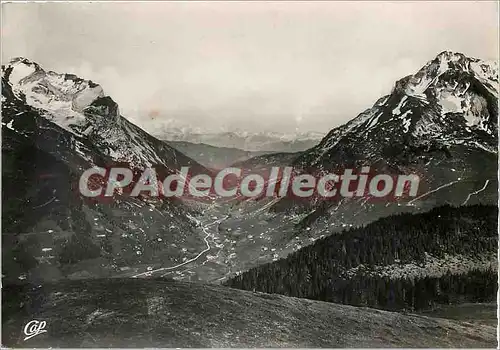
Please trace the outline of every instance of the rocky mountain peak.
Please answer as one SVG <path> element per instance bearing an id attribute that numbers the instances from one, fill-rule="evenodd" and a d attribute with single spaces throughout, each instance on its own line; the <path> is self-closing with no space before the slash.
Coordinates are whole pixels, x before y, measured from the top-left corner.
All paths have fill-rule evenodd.
<path id="1" fill-rule="evenodd" d="M 25 58 L 17 58 L 10 61 L 7 65 L 2 67 L 2 95 L 3 109 L 2 124 L 14 132 L 21 134 L 26 132 L 26 114 L 33 113 L 42 124 L 52 123 L 41 130 L 57 130 L 69 140 L 67 144 L 76 149 L 67 149 L 63 151 L 80 155 L 88 162 L 98 158 L 105 158 L 109 161 L 128 162 L 131 166 L 139 168 L 159 164 L 172 171 L 186 164 L 191 165 L 197 169 L 204 169 L 200 165 L 147 133 L 121 116 L 118 104 L 111 97 L 106 95 L 100 85 L 72 74 L 46 71 L 36 63 Z M 91 155 L 90 148 L 98 150 L 101 156 Z M 57 150 L 57 157 L 61 156 L 62 150 Z"/>
<path id="2" fill-rule="evenodd" d="M 396 90 L 403 90 L 405 94 L 419 98 L 424 99 L 431 97 L 434 93 L 433 89 L 446 87 L 456 91 L 458 86 L 454 83 L 468 82 L 469 86 L 475 82 L 481 84 L 488 92 L 497 96 L 499 91 L 498 84 L 498 62 L 490 61 L 486 61 L 475 58 L 468 57 L 463 54 L 449 51 L 443 51 L 432 60 L 425 65 L 415 74 L 406 77 L 396 83 Z"/>
<path id="3" fill-rule="evenodd" d="M 493 153 L 497 153 L 498 103 L 498 63 L 468 57 L 463 54 L 445 50 L 423 66 L 420 70 L 397 81 L 394 88 L 390 94 L 381 98 L 372 106 L 347 123 L 334 129 L 316 146 L 297 159 L 296 164 L 304 167 L 324 165 L 333 161 L 345 161 L 345 155 L 349 154 L 349 158 L 361 160 L 390 158 L 385 150 L 392 149 L 399 155 L 407 147 L 420 147 L 431 144 L 445 147 L 460 145 Z"/>
<path id="4" fill-rule="evenodd" d="M 36 63 L 26 58 L 22 57 L 16 57 L 9 61 L 8 65 L 2 65 L 2 74 L 7 81 L 14 85 L 18 84 L 24 79 L 36 73 L 45 74 L 44 70 Z"/>
<path id="5" fill-rule="evenodd" d="M 7 65 L 2 67 L 3 78 L 7 83 L 11 85 L 13 93 L 18 97 L 26 101 L 27 104 L 33 107 L 48 110 L 53 116 L 54 121 L 67 129 L 73 129 L 86 122 L 83 112 L 88 107 L 97 99 L 105 96 L 104 92 L 101 86 L 89 80 L 83 79 L 73 74 L 61 74 L 51 71 L 46 71 L 36 63 L 26 58 L 19 57 L 12 60 Z M 113 113 L 114 121 L 120 113 Z"/>

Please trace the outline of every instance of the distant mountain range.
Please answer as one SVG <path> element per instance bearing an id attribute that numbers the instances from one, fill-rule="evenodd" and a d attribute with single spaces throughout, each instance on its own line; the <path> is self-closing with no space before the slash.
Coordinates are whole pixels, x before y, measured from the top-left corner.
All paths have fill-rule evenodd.
<path id="1" fill-rule="evenodd" d="M 199 129 L 188 127 L 172 127 L 167 123 L 165 127 L 156 129 L 151 133 L 159 139 L 167 141 L 179 141 L 197 144 L 207 144 L 213 146 L 225 148 L 235 148 L 246 151 L 257 152 L 299 152 L 310 148 L 316 145 L 325 135 L 317 132 L 307 132 L 303 133 L 299 132 L 293 133 L 263 132 L 253 133 L 239 130 L 214 132 L 215 131 L 204 131 Z"/>

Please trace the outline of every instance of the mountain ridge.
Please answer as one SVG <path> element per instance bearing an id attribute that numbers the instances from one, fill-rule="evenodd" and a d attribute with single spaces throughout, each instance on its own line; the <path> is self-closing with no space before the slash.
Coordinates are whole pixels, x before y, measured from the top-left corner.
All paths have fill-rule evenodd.
<path id="1" fill-rule="evenodd" d="M 10 96 L 21 100 L 33 108 L 43 111 L 41 115 L 49 121 L 57 125 L 74 136 L 90 139 L 115 162 L 127 162 L 133 167 L 142 168 L 146 166 L 161 165 L 167 169 L 176 170 L 183 166 L 191 166 L 194 171 L 201 172 L 207 171 L 201 165 L 186 157 L 180 152 L 153 137 L 121 116 L 119 107 L 113 99 L 105 94 L 101 86 L 90 80 L 86 80 L 71 74 L 60 74 L 50 71 L 46 72 L 36 63 L 24 58 L 15 58 L 2 67 L 4 85 L 7 90 L 10 85 L 12 92 Z M 12 115 L 2 119 L 2 123 L 13 129 L 13 123 L 19 122 Z"/>
<path id="2" fill-rule="evenodd" d="M 174 127 L 159 131 L 155 131 L 154 134 L 158 138 L 170 142 L 188 142 L 196 144 L 207 144 L 216 147 L 235 148 L 251 152 L 293 152 L 302 151 L 311 147 L 317 144 L 325 134 L 314 132 L 307 132 L 303 133 L 299 132 L 293 133 L 265 132 L 250 132 L 238 130 L 206 131 L 196 128 L 186 127 L 182 128 Z"/>
<path id="3" fill-rule="evenodd" d="M 340 169 L 359 169 L 363 166 L 369 166 L 374 173 L 391 175 L 416 174 L 420 177 L 419 192 L 415 198 L 401 198 L 396 201 L 378 202 L 362 198 L 342 198 L 330 201 L 298 201 L 291 198 L 276 198 L 242 202 L 234 205 L 240 211 L 221 225 L 226 229 L 236 230 L 243 237 L 254 234 L 252 228 L 264 222 L 266 227 L 262 235 L 269 240 L 262 243 L 264 251 L 258 252 L 261 247 L 256 243 L 254 248 L 260 264 L 275 261 L 300 248 L 310 244 L 319 238 L 337 234 L 346 228 L 363 226 L 380 218 L 401 213 L 424 213 L 438 206 L 449 205 L 457 206 L 477 204 L 496 205 L 498 201 L 497 182 L 498 158 L 497 112 L 498 98 L 495 94 L 498 76 L 494 75 L 490 77 L 487 73 L 497 74 L 497 70 L 489 68 L 492 64 L 481 67 L 481 60 L 445 51 L 425 64 L 414 74 L 395 82 L 393 92 L 381 97 L 369 108 L 347 123 L 333 129 L 314 147 L 299 154 L 292 161 L 282 158 L 288 166 L 293 166 L 298 174 L 335 173 Z M 440 105 L 452 96 L 451 100 L 458 99 L 465 110 L 452 112 Z M 241 262 L 236 271 L 246 270 L 257 265 L 251 261 Z M 252 249 L 245 239 L 240 244 L 235 242 L 235 249 Z M 429 122 L 429 127 L 423 134 L 416 124 Z M 467 125 L 466 113 L 475 117 L 476 124 Z M 488 78 L 488 87 L 479 87 Z M 445 70 L 443 61 L 449 61 Z M 407 88 L 413 96 L 406 95 Z M 405 122 L 407 117 L 412 118 L 409 123 Z M 267 250 L 270 245 L 275 251 Z"/>
<path id="4" fill-rule="evenodd" d="M 166 173 L 175 173 L 183 166 L 190 166 L 192 171 L 207 174 L 209 170 L 180 152 L 151 136 L 120 115 L 119 107 L 96 83 L 68 74 L 46 72 L 37 64 L 25 59 L 16 59 L 2 68 L 2 180 L 10 186 L 3 191 L 2 225 L 3 229 L 4 281 L 26 280 L 31 281 L 56 280 L 62 278 L 109 277 L 135 265 L 175 262 L 194 256 L 205 244 L 194 217 L 199 211 L 177 199 L 128 197 L 116 192 L 109 203 L 87 201 L 78 190 L 79 178 L 83 171 L 93 167 L 128 166 L 134 169 L 155 165 Z"/>
<path id="5" fill-rule="evenodd" d="M 370 135 L 370 140 L 384 144 L 389 133 L 393 142 L 394 137 L 403 137 L 402 141 L 408 142 L 412 137 L 419 142 L 432 140 L 443 143 L 456 141 L 441 134 L 449 132 L 461 142 L 466 144 L 467 138 L 475 137 L 484 142 L 483 144 L 471 144 L 491 152 L 495 152 L 498 138 L 496 130 L 498 123 L 498 107 L 494 100 L 498 100 L 498 63 L 488 64 L 478 59 L 466 57 L 462 54 L 444 51 L 421 68 L 416 74 L 408 76 L 396 82 L 391 94 L 382 97 L 371 107 L 347 123 L 331 130 L 319 144 L 307 153 L 317 157 L 311 165 L 315 165 L 323 155 L 335 151 L 335 146 L 344 139 L 350 137 L 359 141 L 358 135 Z M 438 117 L 455 117 L 457 113 L 461 115 L 472 125 L 467 125 L 459 119 L 454 120 L 462 130 L 451 128 Z M 491 100 L 484 107 L 481 100 L 475 110 L 472 99 L 481 97 L 484 92 Z M 488 90 L 468 92 L 472 84 L 478 81 Z M 369 147 L 361 154 L 369 157 L 373 147 Z M 298 159 L 294 165 L 301 166 L 306 160 Z M 454 103 L 455 109 L 446 104 L 446 102 Z M 484 123 L 483 117 L 488 117 L 488 123 Z M 403 138 L 409 132 L 410 138 Z M 390 124 L 385 128 L 385 123 Z M 425 136 L 429 139 L 422 140 Z M 490 71 L 491 75 L 485 73 Z"/>
<path id="6" fill-rule="evenodd" d="M 331 130 L 315 147 L 303 152 L 291 163 L 299 172 L 334 170 L 338 166 L 355 168 L 368 165 L 378 172 L 392 174 L 417 173 L 421 178 L 421 183 L 433 194 L 423 199 L 439 201 L 441 205 L 446 203 L 461 204 L 468 194 L 480 188 L 488 181 L 491 187 L 480 195 L 490 193 L 496 180 L 496 171 L 498 155 L 498 70 L 496 64 L 486 64 L 476 58 L 468 58 L 461 54 L 445 51 L 426 64 L 416 73 L 396 82 L 392 93 L 381 98 L 372 106 L 347 123 Z M 441 190 L 439 198 L 434 189 L 455 184 L 465 188 L 446 195 Z M 286 199 L 272 207 L 277 211 L 288 210 L 292 207 Z M 451 111 L 445 101 L 458 101 L 460 109 Z M 479 168 L 479 158 L 482 164 Z"/>

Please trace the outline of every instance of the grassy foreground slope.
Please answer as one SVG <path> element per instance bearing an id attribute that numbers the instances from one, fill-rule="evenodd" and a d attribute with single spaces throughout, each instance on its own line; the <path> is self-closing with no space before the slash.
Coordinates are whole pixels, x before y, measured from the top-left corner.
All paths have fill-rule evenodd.
<path id="1" fill-rule="evenodd" d="M 67 281 L 39 286 L 4 286 L 2 293 L 3 306 L 2 315 L 2 345 L 9 347 L 244 347 L 492 347 L 496 344 L 496 332 L 495 327 L 384 311 L 232 289 L 219 286 L 160 280 L 127 279 Z M 47 321 L 47 332 L 24 341 L 22 331 L 25 324 L 34 319 Z"/>

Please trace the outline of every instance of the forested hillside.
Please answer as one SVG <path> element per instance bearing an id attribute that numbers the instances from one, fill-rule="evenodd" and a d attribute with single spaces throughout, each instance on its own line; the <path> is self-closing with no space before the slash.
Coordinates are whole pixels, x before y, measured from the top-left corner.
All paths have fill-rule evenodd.
<path id="1" fill-rule="evenodd" d="M 496 255 L 498 241 L 497 228 L 498 207 L 493 206 L 475 205 L 464 207 L 443 206 L 426 213 L 414 215 L 404 214 L 387 217 L 363 227 L 353 229 L 323 238 L 281 260 L 254 268 L 226 282 L 231 287 L 355 305 L 363 305 L 391 309 L 419 310 L 429 308 L 435 303 L 456 303 L 466 301 L 488 301 L 495 297 L 497 288 Z"/>

